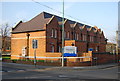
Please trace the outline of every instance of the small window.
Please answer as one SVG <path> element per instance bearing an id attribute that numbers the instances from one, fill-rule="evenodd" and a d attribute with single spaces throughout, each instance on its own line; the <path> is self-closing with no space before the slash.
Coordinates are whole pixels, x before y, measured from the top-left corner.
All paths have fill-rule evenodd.
<path id="1" fill-rule="evenodd" d="M 99 46 L 97 46 L 96 49 L 96 51 L 99 51 Z"/>
<path id="2" fill-rule="evenodd" d="M 92 42 L 94 42 L 94 37 L 92 35 Z"/>
<path id="3" fill-rule="evenodd" d="M 74 39 L 76 40 L 76 32 L 74 35 Z"/>
<path id="4" fill-rule="evenodd" d="M 57 30 L 55 28 L 55 38 L 57 38 Z"/>
<path id="5" fill-rule="evenodd" d="M 67 33 L 67 37 L 69 40 L 70 36 L 70 32 Z"/>
<path id="6" fill-rule="evenodd" d="M 51 52 L 54 52 L 54 46 L 52 46 L 52 48 Z"/>
<path id="7" fill-rule="evenodd" d="M 76 34 L 76 39 L 77 41 L 79 37 L 78 36 L 80 35 Z"/>
<path id="8" fill-rule="evenodd" d="M 59 45 L 59 52 L 61 52 L 61 47 Z"/>
<path id="9" fill-rule="evenodd" d="M 92 36 L 90 36 L 90 42 L 93 42 L 94 41 L 94 37 Z"/>
<path id="10" fill-rule="evenodd" d="M 86 40 L 86 35 L 84 35 L 85 37 L 85 42 Z"/>
<path id="11" fill-rule="evenodd" d="M 90 42 L 92 42 L 92 36 L 90 36 Z"/>
<path id="12" fill-rule="evenodd" d="M 54 29 L 52 29 L 51 33 L 51 37 L 54 37 Z"/>
<path id="13" fill-rule="evenodd" d="M 83 41 L 86 41 L 86 35 L 83 35 Z"/>
<path id="14" fill-rule="evenodd" d="M 75 40 L 78 40 L 79 36 L 78 38 L 79 34 L 75 33 Z"/>

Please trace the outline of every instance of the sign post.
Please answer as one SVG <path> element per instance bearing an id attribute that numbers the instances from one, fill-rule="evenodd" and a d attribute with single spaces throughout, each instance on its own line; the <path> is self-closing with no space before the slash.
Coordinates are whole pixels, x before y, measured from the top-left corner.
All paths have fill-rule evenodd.
<path id="1" fill-rule="evenodd" d="M 32 42 L 32 46 L 34 50 L 34 64 L 36 68 L 36 50 L 38 47 L 38 40 L 33 39 Z"/>
<path id="2" fill-rule="evenodd" d="M 34 64 L 36 68 L 36 49 L 34 49 Z"/>

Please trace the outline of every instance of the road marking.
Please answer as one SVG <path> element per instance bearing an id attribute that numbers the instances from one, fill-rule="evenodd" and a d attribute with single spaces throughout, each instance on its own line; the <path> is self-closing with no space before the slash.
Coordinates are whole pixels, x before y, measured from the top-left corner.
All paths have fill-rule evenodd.
<path id="1" fill-rule="evenodd" d="M 19 70 L 16 72 L 22 72 L 26 70 L 24 70 Z"/>
<path id="2" fill-rule="evenodd" d="M 11 70 L 9 71 L 0 71 L 1 72 L 22 72 L 27 70 Z"/>
<path id="3" fill-rule="evenodd" d="M 59 75 L 60 78 L 67 78 L 68 76 L 63 75 Z"/>
<path id="4" fill-rule="evenodd" d="M 0 71 L 1 72 L 6 72 L 4 71 Z"/>
<path id="5" fill-rule="evenodd" d="M 9 72 L 14 72 L 12 71 L 6 71 Z"/>

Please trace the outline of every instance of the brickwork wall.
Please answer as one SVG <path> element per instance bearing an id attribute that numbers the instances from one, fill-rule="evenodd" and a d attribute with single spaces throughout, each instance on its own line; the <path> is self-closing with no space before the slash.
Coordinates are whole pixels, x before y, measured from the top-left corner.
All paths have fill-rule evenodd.
<path id="1" fill-rule="evenodd" d="M 58 42 L 60 39 L 60 33 L 59 35 L 60 31 L 60 28 L 58 27 L 58 23 L 56 18 L 54 17 L 48 25 L 47 23 L 46 30 L 46 37 L 47 35 L 46 42 L 46 52 L 51 52 L 52 51 L 52 47 L 53 45 L 55 50 L 53 51 L 58 52 L 58 45 L 59 47 Z M 55 39 L 55 29 L 57 32 L 57 36 Z M 50 36 L 52 36 L 52 29 L 54 34 L 53 33 L 53 37 Z"/>
<path id="2" fill-rule="evenodd" d="M 34 56 L 34 49 L 32 47 L 32 40 L 34 39 L 38 40 L 38 48 L 36 50 L 36 56 L 44 56 L 46 51 L 45 48 L 46 50 L 46 45 L 45 47 L 46 43 L 46 42 L 45 38 L 46 40 L 45 31 L 41 31 L 39 32 L 30 32 L 29 35 L 30 33 L 29 42 L 29 56 Z M 27 38 L 26 33 L 20 33 L 18 34 L 12 34 L 11 45 L 11 52 L 12 56 L 11 54 L 11 59 L 19 59 L 19 58 L 15 56 L 22 56 L 22 49 L 23 47 L 27 47 Z"/>
<path id="3" fill-rule="evenodd" d="M 76 48 L 77 46 L 78 55 L 78 57 L 80 53 L 87 52 L 86 49 L 87 51 L 87 47 L 86 42 L 84 42 L 76 41 L 75 44 Z"/>
<path id="4" fill-rule="evenodd" d="M 106 52 L 106 44 L 101 44 L 103 43 L 99 44 L 99 52 L 101 53 L 102 52 Z"/>
<path id="5" fill-rule="evenodd" d="M 80 66 L 90 66 L 91 64 L 89 61 L 87 62 L 67 62 L 67 66 L 71 67 Z"/>
<path id="6" fill-rule="evenodd" d="M 81 56 L 78 54 L 85 52 L 86 52 L 87 47 L 86 46 L 86 42 L 82 42 L 73 40 L 66 40 L 65 42 L 65 46 L 72 46 L 73 43 L 77 48 L 78 56 Z"/>
<path id="7" fill-rule="evenodd" d="M 66 21 L 64 27 L 64 31 L 66 32 L 65 37 L 65 39 L 68 39 L 72 40 L 72 29 L 68 21 Z M 69 39 L 68 36 L 68 31 L 69 33 Z"/>
<path id="8" fill-rule="evenodd" d="M 47 55 L 49 56 L 49 54 L 46 54 L 46 52 L 50 53 L 52 49 L 52 46 L 54 46 L 54 52 L 58 52 L 59 50 L 59 46 L 61 46 L 61 27 L 60 27 L 56 18 L 57 17 L 53 17 L 51 21 L 48 21 L 51 23 L 45 24 L 44 30 L 45 29 L 47 30 L 45 31 L 29 32 L 30 35 L 29 40 L 29 56 L 34 56 L 34 51 L 32 47 L 32 41 L 33 39 L 37 39 L 38 41 L 38 49 L 36 49 L 36 55 L 37 57 L 41 56 L 43 57 Z M 71 45 L 73 42 L 78 49 L 78 56 L 81 56 L 81 53 L 86 52 L 87 52 L 88 48 L 92 48 L 95 49 L 97 45 L 98 47 L 99 45 L 99 52 L 105 52 L 106 47 L 105 45 L 107 44 L 101 44 L 106 42 L 102 40 L 105 38 L 104 37 L 103 33 L 101 34 L 99 33 L 95 34 L 94 31 L 92 31 L 88 32 L 86 26 L 84 26 L 81 30 L 77 24 L 74 28 L 71 28 L 69 23 L 70 22 L 66 21 L 64 27 L 65 25 L 66 38 L 65 42 L 65 46 L 71 46 Z M 10 57 L 13 59 L 19 59 L 19 57 L 14 56 L 17 55 L 21 56 L 22 54 L 22 48 L 27 46 L 27 38 L 26 34 L 28 33 L 19 33 L 17 34 L 12 34 L 11 39 L 12 37 L 11 42 L 11 52 L 12 56 Z M 100 38 L 101 36 L 101 40 L 97 43 L 89 42 L 89 38 L 85 41 L 83 41 L 83 37 L 82 39 L 81 34 L 84 35 L 88 36 L 89 35 L 94 36 L 96 35 L 99 41 Z M 57 37 L 55 38 L 56 37 L 51 37 L 51 35 L 52 29 L 57 30 Z M 78 40 L 73 40 L 75 41 L 71 40 L 74 38 L 74 34 L 76 33 L 80 36 L 78 36 Z M 66 39 L 68 35 L 67 33 L 69 32 L 70 33 L 69 36 L 70 36 L 69 39 Z M 50 56 L 55 56 L 54 55 L 55 53 L 53 53 L 53 55 L 51 53 Z M 102 43 L 99 42 L 103 41 L 102 42 Z M 59 57 L 59 54 L 58 55 Z"/>
<path id="9" fill-rule="evenodd" d="M 115 61 L 116 59 L 116 55 L 104 54 L 92 54 L 93 60 L 92 61 L 92 62 L 94 66 L 95 62 L 98 64 L 113 63 L 117 62 Z M 97 59 L 95 59 L 93 58 L 97 57 Z"/>

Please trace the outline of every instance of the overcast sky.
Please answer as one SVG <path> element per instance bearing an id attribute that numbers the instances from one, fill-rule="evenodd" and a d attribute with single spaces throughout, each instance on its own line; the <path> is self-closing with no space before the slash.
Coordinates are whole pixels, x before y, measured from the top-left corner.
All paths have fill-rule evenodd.
<path id="1" fill-rule="evenodd" d="M 99 28 L 104 31 L 105 37 L 109 39 L 110 40 L 114 39 L 116 34 L 116 31 L 118 27 L 118 2 L 65 2 L 65 17 L 69 19 L 77 21 L 86 23 L 94 26 L 94 25 L 98 27 Z M 62 14 L 61 15 L 58 11 L 62 12 L 62 3 L 60 2 L 39 2 L 39 4 L 34 2 L 2 2 L 4 3 L 0 3 L 0 11 L 2 11 L 2 14 L 0 16 L 0 24 L 8 22 L 10 25 L 11 26 L 16 25 L 14 24 L 21 20 L 26 21 L 30 20 L 31 19 L 37 15 L 44 11 L 61 16 Z M 53 8 L 55 10 L 52 10 Z M 49 6 L 50 8 L 47 7 Z M 50 9 L 51 7 L 52 9 Z M 71 16 L 73 17 L 70 17 Z"/>

